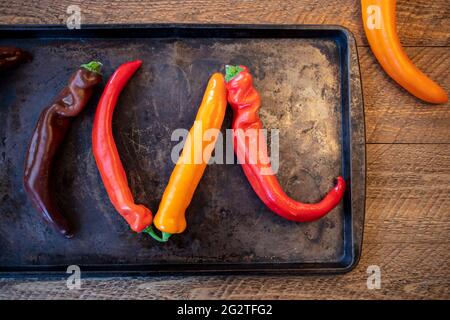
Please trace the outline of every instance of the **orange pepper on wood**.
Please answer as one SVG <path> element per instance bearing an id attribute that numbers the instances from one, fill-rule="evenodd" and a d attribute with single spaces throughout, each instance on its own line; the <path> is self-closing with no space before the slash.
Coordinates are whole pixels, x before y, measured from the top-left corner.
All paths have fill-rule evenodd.
<path id="1" fill-rule="evenodd" d="M 420 71 L 408 57 L 402 47 L 396 29 L 396 0 L 361 0 L 361 6 L 364 28 L 366 35 L 372 51 L 387 74 L 405 89 L 418 98 L 430 103 L 444 103 L 448 101 L 448 95 L 440 86 Z"/>

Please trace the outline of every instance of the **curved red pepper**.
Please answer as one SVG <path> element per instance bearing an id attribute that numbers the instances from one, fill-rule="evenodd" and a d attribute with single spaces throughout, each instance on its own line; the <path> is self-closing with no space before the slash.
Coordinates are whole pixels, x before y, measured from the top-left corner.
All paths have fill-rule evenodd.
<path id="1" fill-rule="evenodd" d="M 227 80 L 228 101 L 232 108 L 234 114 L 232 127 L 234 135 L 234 150 L 252 187 L 259 197 L 272 211 L 289 220 L 300 222 L 314 221 L 322 217 L 332 210 L 342 199 L 345 189 L 345 180 L 341 177 L 337 177 L 337 185 L 317 204 L 306 204 L 293 200 L 284 192 L 271 168 L 264 139 L 261 133 L 262 125 L 258 115 L 260 104 L 260 95 L 253 86 L 252 77 L 246 66 L 233 67 L 227 65 L 227 78 L 233 77 Z M 249 147 L 252 145 L 258 145 L 256 149 Z M 247 134 L 250 130 L 254 130 L 252 134 Z M 258 154 L 251 154 L 254 149 Z"/>
<path id="2" fill-rule="evenodd" d="M 120 159 L 114 139 L 112 129 L 112 119 L 114 110 L 119 96 L 124 87 L 135 72 L 141 65 L 143 61 L 137 60 L 135 61 L 123 64 L 116 70 L 107 83 L 98 105 L 94 121 L 92 134 L 93 152 L 100 174 L 111 202 L 115 208 L 128 223 L 133 231 L 140 232 L 152 223 L 152 212 L 143 205 L 135 204 L 132 194 L 127 181 L 127 177 Z"/>

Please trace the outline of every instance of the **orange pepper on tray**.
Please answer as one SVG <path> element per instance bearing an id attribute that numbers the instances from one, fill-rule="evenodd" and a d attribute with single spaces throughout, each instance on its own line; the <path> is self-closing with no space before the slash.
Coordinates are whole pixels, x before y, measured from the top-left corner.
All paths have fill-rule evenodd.
<path id="1" fill-rule="evenodd" d="M 222 74 L 214 73 L 209 81 L 202 102 L 199 109 L 193 126 L 190 130 L 185 142 L 182 152 L 175 166 L 163 195 L 158 211 L 155 216 L 153 222 L 155 227 L 162 232 L 162 238 L 157 235 L 151 226 L 144 230 L 158 241 L 167 241 L 171 234 L 182 233 L 186 228 L 185 212 L 191 201 L 213 151 L 216 139 L 223 122 L 227 105 L 225 80 Z M 207 137 L 209 129 L 211 136 Z"/>
<path id="2" fill-rule="evenodd" d="M 408 57 L 402 47 L 396 29 L 396 0 L 362 0 L 361 5 L 362 15 L 365 32 L 372 51 L 387 74 L 405 89 L 418 98 L 430 103 L 444 103 L 448 101 L 448 95 L 440 86 L 420 71 Z"/>

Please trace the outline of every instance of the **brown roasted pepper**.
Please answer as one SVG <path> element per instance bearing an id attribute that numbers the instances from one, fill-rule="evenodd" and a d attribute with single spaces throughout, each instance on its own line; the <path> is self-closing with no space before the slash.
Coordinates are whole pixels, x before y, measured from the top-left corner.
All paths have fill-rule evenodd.
<path id="1" fill-rule="evenodd" d="M 92 94 L 94 87 L 99 84 L 102 78 L 99 72 L 102 64 L 94 61 L 80 67 L 71 77 L 67 86 L 61 91 L 52 104 L 43 110 L 38 121 L 31 140 L 25 161 L 24 184 L 26 192 L 36 210 L 41 213 L 44 219 L 61 233 L 69 239 L 73 236 L 71 226 L 67 220 L 59 211 L 53 199 L 49 188 L 52 165 L 55 154 L 63 141 L 70 127 L 72 118 L 76 116 L 83 110 Z"/>
<path id="2" fill-rule="evenodd" d="M 0 47 L 0 71 L 8 70 L 16 67 L 22 63 L 32 60 L 32 55 L 29 53 L 21 49 L 13 47 Z"/>

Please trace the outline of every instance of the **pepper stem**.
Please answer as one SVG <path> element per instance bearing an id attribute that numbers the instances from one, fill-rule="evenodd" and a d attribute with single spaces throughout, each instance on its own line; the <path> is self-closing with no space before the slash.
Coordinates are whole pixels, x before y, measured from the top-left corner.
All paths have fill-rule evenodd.
<path id="1" fill-rule="evenodd" d="M 154 239 L 160 242 L 167 242 L 172 234 L 166 232 L 162 232 L 162 237 L 158 236 L 152 226 L 153 225 L 149 225 L 147 228 L 142 231 L 143 232 L 148 234 Z"/>
<path id="2" fill-rule="evenodd" d="M 82 64 L 81 67 L 88 70 L 89 71 L 97 73 L 100 73 L 102 65 L 103 64 L 97 61 L 92 61 L 86 64 Z"/>
<path id="3" fill-rule="evenodd" d="M 238 65 L 235 66 L 231 65 L 226 65 L 225 70 L 225 78 L 226 82 L 228 82 L 230 81 L 240 73 L 240 72 L 244 70 L 243 68 Z"/>

